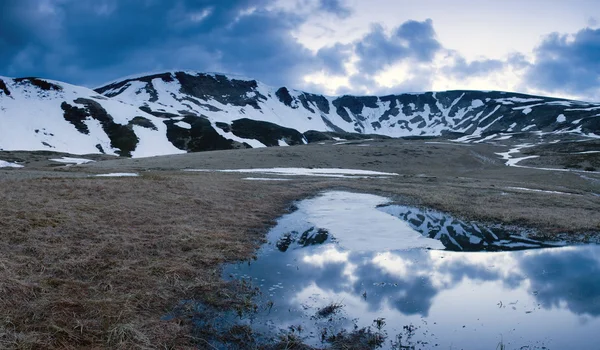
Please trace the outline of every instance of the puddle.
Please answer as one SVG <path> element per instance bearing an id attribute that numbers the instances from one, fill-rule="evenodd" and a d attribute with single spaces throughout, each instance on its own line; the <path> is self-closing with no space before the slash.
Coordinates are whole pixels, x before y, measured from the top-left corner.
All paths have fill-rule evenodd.
<path id="1" fill-rule="evenodd" d="M 241 279 L 260 289 L 257 312 L 236 322 L 250 326 L 255 334 L 270 335 L 273 340 L 282 332 L 293 333 L 309 345 L 324 347 L 322 340 L 341 332 L 367 328 L 386 336 L 381 348 L 432 349 L 495 349 L 501 341 L 506 348 L 543 349 L 596 349 L 600 338 L 600 249 L 596 245 L 537 249 L 548 245 L 504 231 L 454 219 L 442 213 L 403 206 L 386 206 L 387 199 L 372 195 L 341 192 L 328 192 L 318 197 L 299 202 L 296 211 L 279 219 L 253 262 L 226 266 L 223 273 L 227 278 Z"/>

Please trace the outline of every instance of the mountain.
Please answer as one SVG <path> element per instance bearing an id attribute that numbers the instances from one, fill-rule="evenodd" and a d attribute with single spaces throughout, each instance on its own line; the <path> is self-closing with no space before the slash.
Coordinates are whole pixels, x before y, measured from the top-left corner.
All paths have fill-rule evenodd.
<path id="1" fill-rule="evenodd" d="M 274 88 L 254 80 L 221 74 L 176 71 L 128 78 L 107 84 L 94 90 L 54 81 L 36 78 L 0 78 L 0 149 L 38 150 L 43 149 L 74 153 L 103 153 L 137 157 L 209 150 L 302 144 L 327 139 L 347 133 L 374 134 L 389 137 L 418 136 L 449 136 L 465 141 L 484 140 L 506 137 L 506 133 L 532 132 L 561 133 L 592 137 L 600 136 L 600 104 L 496 91 L 447 91 L 378 96 L 350 96 L 332 97 L 308 93 L 283 87 Z"/>
<path id="2" fill-rule="evenodd" d="M 34 78 L 23 78 L 13 79 L 0 77 L 0 150 L 50 150 L 75 154 L 102 153 L 139 157 L 183 152 L 170 143 L 166 137 L 167 127 L 162 119 L 143 112 L 136 106 L 105 97 L 90 89 L 59 82 Z"/>

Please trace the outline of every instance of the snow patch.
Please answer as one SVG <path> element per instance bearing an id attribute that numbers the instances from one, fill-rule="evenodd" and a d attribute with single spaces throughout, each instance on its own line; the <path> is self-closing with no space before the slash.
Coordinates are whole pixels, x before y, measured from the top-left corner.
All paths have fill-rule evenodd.
<path id="1" fill-rule="evenodd" d="M 186 122 L 180 121 L 177 122 L 173 124 L 176 125 L 181 128 L 187 129 L 191 129 L 192 128 L 190 124 Z"/>
<path id="2" fill-rule="evenodd" d="M 8 162 L 6 161 L 0 160 L 0 168 L 10 167 L 11 168 L 22 168 L 25 166 L 15 163 Z"/>
<path id="3" fill-rule="evenodd" d="M 591 154 L 600 153 L 600 151 L 584 151 L 582 152 L 575 152 L 570 154 Z"/>
<path id="4" fill-rule="evenodd" d="M 520 131 L 527 131 L 531 129 L 536 127 L 536 125 L 534 124 L 530 124 L 532 125 L 527 126 Z"/>
<path id="5" fill-rule="evenodd" d="M 505 159 L 507 167 L 508 166 L 518 166 L 517 164 L 521 161 L 526 159 L 530 159 L 540 157 L 538 156 L 529 156 L 517 158 L 513 158 L 512 154 L 515 153 L 519 153 L 521 149 L 531 147 L 535 145 L 529 144 L 520 144 L 506 152 L 500 153 L 496 153 L 496 154 L 501 156 L 504 161 Z"/>
<path id="6" fill-rule="evenodd" d="M 100 174 L 94 175 L 97 177 L 136 177 L 140 175 L 136 173 L 108 173 L 106 174 Z"/>
<path id="7" fill-rule="evenodd" d="M 96 162 L 93 160 L 81 158 L 61 157 L 63 158 L 48 159 L 51 161 L 63 163 L 68 164 L 74 164 L 79 165 L 88 163 L 92 162 Z"/>
<path id="8" fill-rule="evenodd" d="M 474 108 L 476 108 L 484 106 L 484 102 L 478 99 L 474 99 L 476 100 L 473 100 L 471 106 Z"/>
<path id="9" fill-rule="evenodd" d="M 557 191 L 552 191 L 536 189 L 527 188 L 519 187 L 505 187 L 505 189 L 514 190 L 527 191 L 538 192 L 555 194 L 570 195 L 574 195 L 573 193 L 569 193 Z"/>
<path id="10" fill-rule="evenodd" d="M 496 102 L 499 102 L 503 104 L 523 103 L 525 103 L 543 101 L 543 99 L 535 98 L 527 98 L 512 97 L 508 98 L 505 98 L 495 99 Z"/>
<path id="11" fill-rule="evenodd" d="M 308 176 L 331 177 L 348 177 L 355 176 L 353 177 L 386 176 L 397 176 L 397 173 L 393 173 L 373 171 L 353 169 L 314 168 L 257 168 L 255 169 L 224 169 L 220 170 L 212 169 L 184 169 L 184 171 L 197 172 L 202 172 L 211 171 L 229 173 L 247 173 L 270 174 L 289 176 Z"/>

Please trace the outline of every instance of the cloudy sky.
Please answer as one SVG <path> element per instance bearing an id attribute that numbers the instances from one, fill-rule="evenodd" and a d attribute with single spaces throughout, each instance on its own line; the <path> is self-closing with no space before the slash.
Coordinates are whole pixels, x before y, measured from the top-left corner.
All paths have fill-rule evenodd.
<path id="1" fill-rule="evenodd" d="M 600 101 L 600 3 L 595 0 L 213 0 L 0 0 L 0 76 L 39 76 L 93 87 L 120 77 L 137 73 L 181 69 L 241 74 L 275 86 L 285 85 L 314 92 L 330 94 L 378 94 L 433 90 L 461 89 L 506 90 Z"/>

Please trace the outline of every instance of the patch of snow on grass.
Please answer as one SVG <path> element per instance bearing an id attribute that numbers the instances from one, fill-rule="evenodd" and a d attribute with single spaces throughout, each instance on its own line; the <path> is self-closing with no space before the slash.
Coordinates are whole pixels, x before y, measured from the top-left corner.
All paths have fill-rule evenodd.
<path id="1" fill-rule="evenodd" d="M 292 179 L 278 178 L 272 178 L 254 177 L 247 177 L 243 179 L 245 180 L 258 181 L 289 181 Z"/>
<path id="2" fill-rule="evenodd" d="M 557 191 L 552 191 L 536 189 L 527 188 L 519 187 L 505 187 L 505 189 L 516 190 L 527 191 L 538 192 L 555 194 L 572 195 L 574 194 L 570 193 L 569 193 Z"/>
<path id="3" fill-rule="evenodd" d="M 557 118 L 556 121 L 559 123 L 564 123 L 566 120 L 566 118 L 564 114 L 560 114 Z"/>
<path id="4" fill-rule="evenodd" d="M 450 145 L 457 146 L 455 145 L 462 146 L 471 147 L 471 145 L 467 144 L 456 143 L 448 142 L 432 141 L 423 142 L 426 144 L 437 144 Z M 458 140 L 453 140 L 451 141 L 455 142 Z"/>
<path id="5" fill-rule="evenodd" d="M 513 158 L 512 154 L 515 153 L 519 153 L 521 149 L 534 146 L 535 145 L 529 144 L 520 144 L 522 145 L 517 145 L 516 147 L 509 150 L 510 151 L 500 153 L 496 153 L 496 154 L 501 156 L 504 161 L 505 159 L 507 167 L 508 166 L 517 166 L 517 163 L 523 160 L 527 159 L 536 158 L 540 156 L 529 156 L 518 158 Z"/>
<path id="6" fill-rule="evenodd" d="M 506 152 L 496 154 L 501 156 L 504 161 L 505 159 L 507 167 L 508 166 L 523 168 L 550 171 L 572 172 L 575 173 L 598 173 L 600 172 L 591 171 L 570 169 L 548 168 L 537 167 L 527 166 L 518 165 L 519 162 L 528 159 L 536 158 L 540 157 L 536 155 L 517 158 L 513 158 L 512 154 L 520 152 L 521 149 L 534 146 L 535 145 L 529 144 L 520 144 Z"/>
<path id="7" fill-rule="evenodd" d="M 575 152 L 570 154 L 589 154 L 600 153 L 600 151 L 584 151 L 582 152 Z"/>
<path id="8" fill-rule="evenodd" d="M 191 129 L 191 125 L 188 123 L 181 121 L 178 122 L 173 124 L 176 125 L 179 127 L 186 129 Z"/>
<path id="9" fill-rule="evenodd" d="M 9 162 L 0 160 L 0 168 L 10 167 L 11 168 L 22 168 L 25 166 L 18 164 Z"/>
<path id="10" fill-rule="evenodd" d="M 106 174 L 100 174 L 94 175 L 97 177 L 136 177 L 140 175 L 136 173 L 108 173 Z"/>
<path id="11" fill-rule="evenodd" d="M 185 171 L 197 172 L 212 171 L 230 173 L 247 173 L 270 174 L 289 176 L 309 176 L 332 177 L 349 177 L 390 176 L 396 176 L 399 174 L 392 173 L 353 169 L 344 169 L 322 168 L 258 168 L 254 169 L 225 169 L 221 170 L 199 169 L 185 169 Z"/>
<path id="12" fill-rule="evenodd" d="M 61 157 L 63 158 L 48 159 L 51 161 L 69 164 L 75 164 L 77 165 L 84 164 L 92 162 L 96 162 L 93 160 L 81 158 Z"/>

